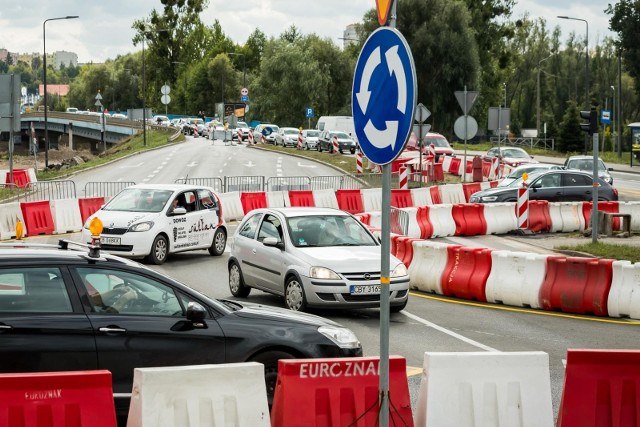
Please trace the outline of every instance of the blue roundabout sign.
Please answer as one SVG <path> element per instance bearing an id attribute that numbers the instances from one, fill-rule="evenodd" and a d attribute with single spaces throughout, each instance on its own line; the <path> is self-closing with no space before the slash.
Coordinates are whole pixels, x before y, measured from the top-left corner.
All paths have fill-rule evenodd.
<path id="1" fill-rule="evenodd" d="M 374 163 L 383 165 L 392 162 L 404 149 L 412 129 L 417 92 L 415 66 L 409 46 L 400 32 L 390 27 L 380 27 L 369 36 L 362 49 L 355 68 L 352 92 L 352 110 L 355 131 L 361 148 L 366 157 Z"/>

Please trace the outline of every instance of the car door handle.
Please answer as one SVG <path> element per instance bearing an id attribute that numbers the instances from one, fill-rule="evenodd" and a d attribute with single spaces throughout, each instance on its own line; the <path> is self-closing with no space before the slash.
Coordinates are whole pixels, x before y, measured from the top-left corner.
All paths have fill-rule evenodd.
<path id="1" fill-rule="evenodd" d="M 0 330 L 7 330 L 12 329 L 12 326 L 7 325 L 3 324 L 0 324 Z"/>
<path id="2" fill-rule="evenodd" d="M 98 329 L 100 330 L 98 331 L 105 333 L 122 333 L 126 332 L 126 329 L 122 328 L 112 327 L 102 327 Z"/>

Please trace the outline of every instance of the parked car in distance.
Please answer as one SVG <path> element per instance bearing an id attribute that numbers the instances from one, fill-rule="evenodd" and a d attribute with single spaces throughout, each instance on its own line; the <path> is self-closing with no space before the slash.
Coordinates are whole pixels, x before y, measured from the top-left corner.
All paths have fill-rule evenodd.
<path id="1" fill-rule="evenodd" d="M 296 147 L 298 143 L 298 137 L 300 133 L 299 129 L 291 127 L 281 127 L 276 134 L 275 139 L 275 144 L 276 146 L 280 145 L 284 147 Z"/>
<path id="2" fill-rule="evenodd" d="M 491 162 L 494 158 L 499 157 L 502 164 L 512 167 L 516 167 L 523 164 L 534 163 L 540 163 L 520 147 L 492 147 L 487 153 L 482 156 L 483 161 Z"/>
<path id="3" fill-rule="evenodd" d="M 78 108 L 72 107 L 68 107 L 67 109 L 66 107 L 66 112 L 69 113 L 76 113 L 78 112 Z"/>
<path id="4" fill-rule="evenodd" d="M 247 123 L 243 121 L 238 121 L 235 128 L 232 129 L 232 138 L 236 140 L 237 140 L 237 135 L 239 130 L 243 131 L 242 132 L 242 140 L 248 140 L 249 136 L 250 129 Z"/>
<path id="5" fill-rule="evenodd" d="M 265 137 L 265 142 L 268 144 L 275 144 L 275 137 L 279 129 L 279 126 L 272 124 L 265 124 L 261 123 L 255 127 L 253 132 L 254 142 L 257 143 L 261 142 L 263 134 Z"/>
<path id="6" fill-rule="evenodd" d="M 529 177 L 529 200 L 546 200 L 552 202 L 587 201 L 591 201 L 593 197 L 593 183 L 592 176 L 584 172 L 572 170 L 550 170 L 535 172 Z M 513 202 L 517 201 L 518 187 L 522 187 L 522 178 L 519 178 L 510 185 L 505 187 L 499 187 L 483 190 L 471 195 L 469 203 Z M 602 201 L 618 201 L 618 191 L 599 177 L 598 199 Z"/>
<path id="7" fill-rule="evenodd" d="M 379 242 L 364 225 L 349 213 L 336 209 L 325 208 L 300 207 L 296 208 L 269 208 L 252 210 L 245 217 L 235 232 L 228 263 L 230 292 L 237 297 L 247 297 L 253 288 L 284 297 L 285 307 L 295 311 L 303 311 L 308 307 L 337 308 L 364 308 L 379 307 L 381 286 L 380 281 L 381 255 Z M 389 253 L 390 267 L 390 285 L 383 286 L 390 291 L 390 306 L 392 312 L 401 311 L 408 302 L 409 276 L 405 265 Z"/>
<path id="8" fill-rule="evenodd" d="M 511 185 L 515 181 L 522 177 L 523 173 L 531 174 L 548 170 L 558 170 L 562 169 L 562 166 L 552 164 L 538 163 L 536 164 L 527 164 L 519 166 L 512 170 L 507 177 L 504 178 L 499 182 L 498 187 L 505 187 Z"/>
<path id="9" fill-rule="evenodd" d="M 565 169 L 579 170 L 592 173 L 593 171 L 593 156 L 584 156 L 581 155 L 577 156 L 571 156 L 567 158 L 564 164 Z M 598 176 L 611 185 L 613 184 L 613 178 L 608 171 L 613 171 L 613 168 L 607 168 L 602 159 L 598 158 L 597 167 Z"/>
<path id="10" fill-rule="evenodd" d="M 353 332 L 335 322 L 318 316 L 241 301 L 213 299 L 172 278 L 130 260 L 108 254 L 96 247 L 80 247 L 78 243 L 63 241 L 57 246 L 20 242 L 0 244 L 0 321 L 3 327 L 0 351 L 0 373 L 22 373 L 89 370 L 107 370 L 111 372 L 113 396 L 120 425 L 126 425 L 135 368 L 249 362 L 258 362 L 265 365 L 266 397 L 272 402 L 276 382 L 279 359 L 358 357 L 363 355 L 362 346 Z M 215 285 L 216 278 L 202 277 L 202 281 Z"/>
<path id="11" fill-rule="evenodd" d="M 317 149 L 319 152 L 326 151 L 330 153 L 334 152 L 333 144 L 332 141 L 334 136 L 337 137 L 338 147 L 339 147 L 338 151 L 341 153 L 348 151 L 352 154 L 356 152 L 357 145 L 354 139 L 346 133 L 341 131 L 335 131 L 323 130 L 318 137 Z"/>
<path id="12" fill-rule="evenodd" d="M 309 150 L 317 150 L 318 138 L 320 134 L 320 131 L 315 129 L 304 129 L 302 132 L 303 141 L 303 145 L 304 149 Z"/>
<path id="13" fill-rule="evenodd" d="M 440 162 L 443 155 L 444 156 L 455 156 L 455 152 L 445 137 L 439 133 L 433 132 L 429 132 L 423 137 L 422 144 L 422 148 L 423 154 L 429 154 L 429 145 L 433 144 L 436 152 L 436 162 Z M 405 148 L 410 151 L 416 151 L 420 149 L 420 145 L 414 132 L 412 132 Z"/>
<path id="14" fill-rule="evenodd" d="M 127 257 L 142 258 L 153 264 L 163 264 L 171 253 L 208 248 L 210 255 L 219 256 L 223 254 L 226 246 L 227 230 L 221 212 L 219 198 L 212 188 L 183 184 L 139 184 L 125 188 L 86 220 L 82 232 L 82 242 L 91 243 L 90 223 L 95 218 L 99 218 L 105 226 L 100 238 L 100 243 L 103 250 Z M 172 206 L 175 200 L 177 207 Z"/>
<path id="15" fill-rule="evenodd" d="M 120 113 L 115 113 L 111 115 L 111 118 L 118 119 L 128 119 L 127 115 Z"/>
<path id="16" fill-rule="evenodd" d="M 153 124 L 155 124 L 161 126 L 169 126 L 170 124 L 170 119 L 165 115 L 155 115 L 152 119 Z"/>

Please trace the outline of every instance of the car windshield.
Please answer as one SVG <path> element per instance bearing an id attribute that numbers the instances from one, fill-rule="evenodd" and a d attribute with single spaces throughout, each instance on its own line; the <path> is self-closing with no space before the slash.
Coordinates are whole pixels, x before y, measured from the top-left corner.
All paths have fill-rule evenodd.
<path id="1" fill-rule="evenodd" d="M 143 212 L 161 212 L 169 199 L 173 192 L 169 190 L 162 190 L 139 188 L 130 188 L 122 191 L 118 194 L 101 209 L 107 211 Z"/>
<path id="2" fill-rule="evenodd" d="M 539 175 L 544 172 L 547 172 L 544 170 L 536 170 L 534 171 L 529 171 L 528 173 L 528 177 L 527 184 L 531 184 L 532 181 Z M 523 181 L 522 177 L 518 177 L 520 178 L 516 179 L 507 185 L 505 186 L 510 187 L 518 187 L 522 186 Z"/>
<path id="3" fill-rule="evenodd" d="M 350 216 L 338 215 L 315 215 L 311 216 L 289 217 L 287 222 L 293 244 L 297 247 L 319 247 L 342 246 L 376 246 L 377 244 L 374 238 L 359 221 Z"/>
<path id="4" fill-rule="evenodd" d="M 574 169 L 586 171 L 593 171 L 593 159 L 573 159 L 568 162 L 567 169 Z M 607 169 L 602 160 L 598 160 L 598 170 L 603 171 L 607 170 Z"/>
<path id="5" fill-rule="evenodd" d="M 308 137 L 318 137 L 319 135 L 319 131 L 308 131 L 307 134 Z"/>
<path id="6" fill-rule="evenodd" d="M 237 122 L 237 127 L 240 128 L 248 128 L 248 127 L 247 123 L 240 121 Z"/>
<path id="7" fill-rule="evenodd" d="M 296 129 L 285 129 L 284 132 L 286 134 L 297 134 L 298 132 L 298 130 Z"/>
<path id="8" fill-rule="evenodd" d="M 442 137 L 427 137 L 429 138 L 425 138 L 425 145 L 429 145 L 432 144 L 436 147 L 439 147 L 450 148 L 450 146 L 446 138 Z"/>
<path id="9" fill-rule="evenodd" d="M 347 134 L 343 132 L 332 132 L 331 135 L 332 137 L 335 136 L 340 139 L 350 139 L 350 136 Z"/>
<path id="10" fill-rule="evenodd" d="M 516 149 L 503 149 L 502 154 L 503 157 L 514 158 L 529 158 L 529 156 L 525 151 Z"/>

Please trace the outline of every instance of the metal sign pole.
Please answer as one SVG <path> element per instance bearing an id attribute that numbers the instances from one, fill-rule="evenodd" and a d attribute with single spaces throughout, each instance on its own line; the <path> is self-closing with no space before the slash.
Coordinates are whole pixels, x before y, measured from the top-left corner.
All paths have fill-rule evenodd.
<path id="1" fill-rule="evenodd" d="M 593 133 L 593 191 L 591 219 L 592 225 L 592 243 L 597 243 L 598 237 L 598 190 L 599 186 L 598 173 L 599 147 L 599 138 L 598 133 Z"/>
<path id="2" fill-rule="evenodd" d="M 465 119 L 464 126 L 464 141 L 463 172 L 463 178 L 462 182 L 464 183 L 466 182 L 467 148 L 467 133 L 468 135 L 467 122 L 468 118 L 467 117 L 467 87 L 465 84 L 464 89 L 464 121 Z"/>

